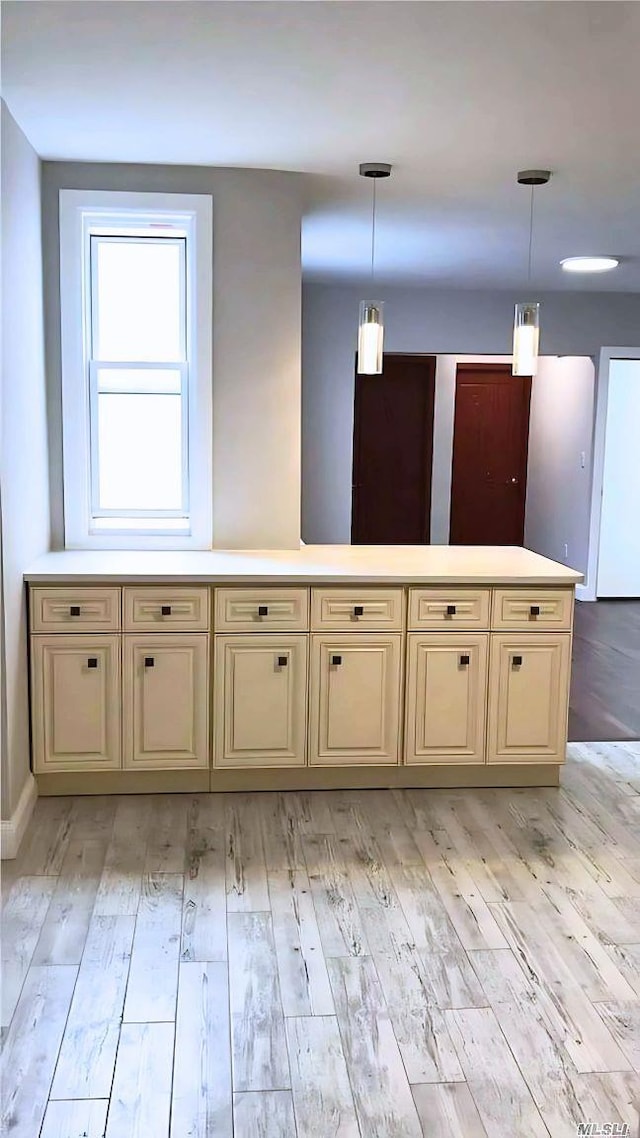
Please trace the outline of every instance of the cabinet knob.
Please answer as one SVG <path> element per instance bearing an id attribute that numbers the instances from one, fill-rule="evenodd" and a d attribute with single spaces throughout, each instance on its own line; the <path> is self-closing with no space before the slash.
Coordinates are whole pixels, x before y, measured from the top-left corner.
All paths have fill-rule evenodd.
<path id="1" fill-rule="evenodd" d="M 355 605 L 353 611 L 354 617 L 361 617 L 364 613 L 364 605 Z"/>
<path id="2" fill-rule="evenodd" d="M 161 616 L 170 616 L 172 612 L 172 605 L 161 605 Z"/>
<path id="3" fill-rule="evenodd" d="M 452 616 L 456 614 L 456 604 L 448 604 L 446 608 L 446 612 L 447 616 Z"/>
<path id="4" fill-rule="evenodd" d="M 540 606 L 534 604 L 530 606 L 530 615 L 534 617 L 539 615 L 540 613 Z"/>
<path id="5" fill-rule="evenodd" d="M 470 656 L 466 654 L 460 656 L 459 660 L 460 666 L 468 666 L 470 662 Z"/>
<path id="6" fill-rule="evenodd" d="M 523 659 L 522 655 L 514 655 L 512 658 L 512 667 L 519 667 L 523 664 Z"/>
<path id="7" fill-rule="evenodd" d="M 79 605 L 71 605 L 69 611 L 70 617 L 78 617 L 81 613 L 81 609 Z"/>
<path id="8" fill-rule="evenodd" d="M 263 617 L 268 615 L 268 605 L 258 605 L 258 616 Z"/>
<path id="9" fill-rule="evenodd" d="M 331 664 L 334 666 L 340 666 L 342 663 L 342 655 L 331 655 Z"/>
<path id="10" fill-rule="evenodd" d="M 152 657 L 146 657 L 144 661 L 144 664 L 145 668 L 153 668 L 155 663 L 154 658 Z"/>
<path id="11" fill-rule="evenodd" d="M 288 663 L 288 657 L 286 656 L 279 656 L 277 659 L 278 666 L 281 667 L 286 667 Z"/>
<path id="12" fill-rule="evenodd" d="M 97 669 L 98 665 L 98 660 L 94 657 L 90 657 L 87 661 L 87 667 L 90 669 Z"/>

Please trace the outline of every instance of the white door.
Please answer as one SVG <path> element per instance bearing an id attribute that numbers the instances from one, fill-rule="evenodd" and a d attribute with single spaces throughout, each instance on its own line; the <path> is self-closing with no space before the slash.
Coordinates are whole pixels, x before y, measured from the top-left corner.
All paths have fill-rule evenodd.
<path id="1" fill-rule="evenodd" d="M 398 764 L 399 758 L 402 664 L 401 654 L 402 634 L 377 635 L 373 633 L 317 635 L 312 637 L 311 664 L 309 743 L 309 765 Z"/>
<path id="2" fill-rule="evenodd" d="M 638 521 L 640 506 L 640 463 L 638 459 L 638 439 L 640 435 L 640 359 L 612 359 L 610 363 L 606 403 L 606 417 L 597 585 L 597 597 L 640 597 L 640 525 Z"/>
<path id="3" fill-rule="evenodd" d="M 132 769 L 200 768 L 209 766 L 208 723 L 208 704 L 209 700 L 208 669 L 209 639 L 207 634 L 169 634 L 124 635 L 123 699 L 124 715 L 124 767 Z"/>
<path id="4" fill-rule="evenodd" d="M 260 633 L 252 635 L 216 635 L 215 662 L 216 687 L 215 706 L 215 742 L 214 765 L 218 767 L 304 766 L 306 753 L 306 701 L 308 638 L 305 634 L 265 635 Z"/>
<path id="5" fill-rule="evenodd" d="M 116 635 L 75 635 L 54 634 L 31 636 L 32 695 L 32 717 L 34 764 L 35 772 L 115 769 L 120 766 L 120 718 L 121 696 L 120 673 L 120 637 Z"/>

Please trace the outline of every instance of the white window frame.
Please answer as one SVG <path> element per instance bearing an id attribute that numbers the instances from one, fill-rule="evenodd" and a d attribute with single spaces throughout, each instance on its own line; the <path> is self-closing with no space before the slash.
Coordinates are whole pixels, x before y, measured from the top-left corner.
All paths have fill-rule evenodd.
<path id="1" fill-rule="evenodd" d="M 181 549 L 212 548 L 212 198 L 207 195 L 197 195 L 61 190 L 59 204 L 64 526 L 66 548 L 123 549 Z M 96 456 L 91 444 L 95 426 L 91 419 L 96 400 L 90 397 L 93 375 L 90 366 L 90 295 L 87 286 L 91 270 L 89 248 L 92 231 L 130 230 L 132 235 L 150 224 L 173 227 L 186 237 L 186 354 L 188 362 L 187 412 L 183 420 L 183 458 L 186 464 L 183 479 L 187 495 L 188 524 L 179 524 L 184 511 L 163 511 L 154 520 L 138 516 L 130 510 L 119 529 L 94 528 L 91 465 Z M 187 368 L 176 363 L 184 382 Z"/>

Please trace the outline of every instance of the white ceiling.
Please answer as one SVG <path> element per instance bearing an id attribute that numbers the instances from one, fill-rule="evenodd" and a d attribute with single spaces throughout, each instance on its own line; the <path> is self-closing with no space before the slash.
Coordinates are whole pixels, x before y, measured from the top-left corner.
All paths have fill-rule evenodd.
<path id="1" fill-rule="evenodd" d="M 640 2 L 492 0 L 406 3 L 401 0 L 292 2 L 133 1 L 4 2 L 2 12 L 4 98 L 41 157 L 55 159 L 259 167 L 303 172 L 306 204 L 302 249 L 307 277 L 354 279 L 363 274 L 368 264 L 371 184 L 357 177 L 359 161 L 379 160 L 394 163 L 393 179 L 378 185 L 379 276 L 397 281 L 461 287 L 520 287 L 526 280 L 529 191 L 514 182 L 518 168 L 547 167 L 555 172 L 550 184 L 537 191 L 533 284 L 542 288 L 640 290 Z M 626 259 L 617 272 L 592 278 L 566 278 L 557 265 L 562 256 L 609 252 Z"/>

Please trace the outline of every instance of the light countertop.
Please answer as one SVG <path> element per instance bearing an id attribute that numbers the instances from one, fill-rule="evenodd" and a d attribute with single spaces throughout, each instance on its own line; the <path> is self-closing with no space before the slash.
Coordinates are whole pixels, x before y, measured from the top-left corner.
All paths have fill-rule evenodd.
<path id="1" fill-rule="evenodd" d="M 445 546 L 384 546 L 308 545 L 293 550 L 133 551 L 60 551 L 44 555 L 26 569 L 24 576 L 29 583 L 194 583 L 244 584 L 261 583 L 337 584 L 353 582 L 369 584 L 456 584 L 573 586 L 583 580 L 583 573 L 519 547 Z"/>

